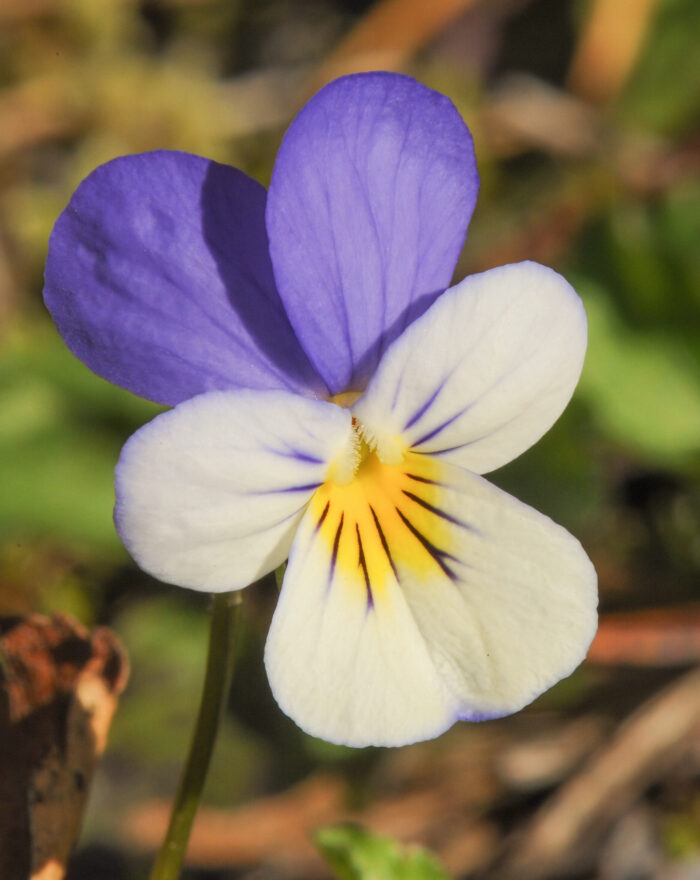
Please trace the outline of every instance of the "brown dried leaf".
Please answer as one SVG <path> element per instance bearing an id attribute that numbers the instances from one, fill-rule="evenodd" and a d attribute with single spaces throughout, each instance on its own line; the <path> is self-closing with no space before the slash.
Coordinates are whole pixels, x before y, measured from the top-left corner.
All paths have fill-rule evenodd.
<path id="1" fill-rule="evenodd" d="M 64 875 L 66 862 L 76 840 L 92 774 L 105 745 L 111 719 L 128 676 L 128 665 L 123 649 L 113 633 L 102 626 L 91 632 L 67 616 L 58 614 L 51 619 L 39 616 L 0 619 L 0 741 L 4 745 L 0 753 L 0 876 L 20 880 L 58 880 Z"/>

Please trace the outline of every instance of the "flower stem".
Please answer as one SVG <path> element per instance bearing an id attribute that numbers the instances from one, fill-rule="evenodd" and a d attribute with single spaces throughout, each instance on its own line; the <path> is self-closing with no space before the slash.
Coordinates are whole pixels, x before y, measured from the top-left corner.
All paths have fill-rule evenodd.
<path id="1" fill-rule="evenodd" d="M 180 874 L 192 825 L 206 778 L 214 744 L 233 673 L 235 639 L 241 601 L 241 590 L 231 593 L 215 594 L 213 603 L 205 678 L 200 705 L 187 759 L 175 797 L 167 833 L 150 876 L 150 880 L 177 880 Z"/>

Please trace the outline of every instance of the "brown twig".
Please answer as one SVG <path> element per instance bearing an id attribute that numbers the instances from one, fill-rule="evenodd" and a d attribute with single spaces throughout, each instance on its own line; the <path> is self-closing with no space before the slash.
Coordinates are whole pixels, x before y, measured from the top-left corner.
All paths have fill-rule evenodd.
<path id="1" fill-rule="evenodd" d="M 589 650 L 588 660 L 594 663 L 660 667 L 682 665 L 700 662 L 700 603 L 691 603 L 677 608 L 664 608 L 626 613 L 608 614 L 601 618 L 597 634 Z"/>
<path id="2" fill-rule="evenodd" d="M 653 780 L 661 778 L 671 764 L 681 759 L 700 734 L 700 667 L 690 672 L 640 707 L 570 781 L 558 789 L 517 837 L 512 853 L 503 866 L 499 876 L 521 880 L 538 880 L 556 875 L 565 863 L 570 866 L 578 859 L 590 857 L 593 845 L 607 825 L 630 805 Z"/>
<path id="3" fill-rule="evenodd" d="M 571 65 L 568 79 L 571 90 L 582 98 L 595 103 L 606 103 L 612 101 L 621 91 L 633 71 L 643 47 L 657 4 L 657 0 L 594 0 L 582 31 Z"/>

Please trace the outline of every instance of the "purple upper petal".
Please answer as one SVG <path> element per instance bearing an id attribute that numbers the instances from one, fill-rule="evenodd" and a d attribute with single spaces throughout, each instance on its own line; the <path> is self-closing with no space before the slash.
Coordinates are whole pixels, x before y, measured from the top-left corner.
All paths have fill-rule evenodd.
<path id="1" fill-rule="evenodd" d="M 277 286 L 291 322 L 310 359 L 333 393 L 363 388 L 386 347 L 448 287 L 476 200 L 478 184 L 471 135 L 450 100 L 405 76 L 383 73 L 353 75 L 331 82 L 308 103 L 289 128 L 277 158 L 268 197 L 267 226 Z"/>
<path id="2" fill-rule="evenodd" d="M 327 393 L 297 341 L 275 287 L 264 223 L 265 189 L 240 171 L 202 158 L 178 152 L 160 151 L 117 159 L 95 170 L 80 186 L 56 224 L 51 237 L 46 270 L 45 301 L 70 349 L 96 373 L 127 389 L 161 403 L 174 404 L 207 390 L 233 388 L 279 388 L 320 395 Z"/>

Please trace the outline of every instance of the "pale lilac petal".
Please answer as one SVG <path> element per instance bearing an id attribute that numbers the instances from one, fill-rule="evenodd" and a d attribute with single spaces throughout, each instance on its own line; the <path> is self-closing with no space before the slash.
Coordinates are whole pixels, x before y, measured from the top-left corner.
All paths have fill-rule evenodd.
<path id="1" fill-rule="evenodd" d="M 265 190 L 237 169 L 184 153 L 161 151 L 116 159 L 97 169 L 81 184 L 57 222 L 51 237 L 46 270 L 45 301 L 70 349 L 96 373 L 133 392 L 162 403 L 174 404 L 206 390 L 232 388 L 284 388 L 304 393 L 323 394 L 326 389 L 309 364 L 291 328 L 275 288 L 264 223 Z"/>
<path id="2" fill-rule="evenodd" d="M 475 203 L 478 184 L 471 135 L 450 100 L 405 76 L 386 73 L 352 75 L 330 83 L 307 104 L 289 128 L 277 157 L 268 198 L 267 221 L 273 265 L 280 294 L 297 336 L 332 393 L 363 388 L 385 349 L 449 285 Z"/>

